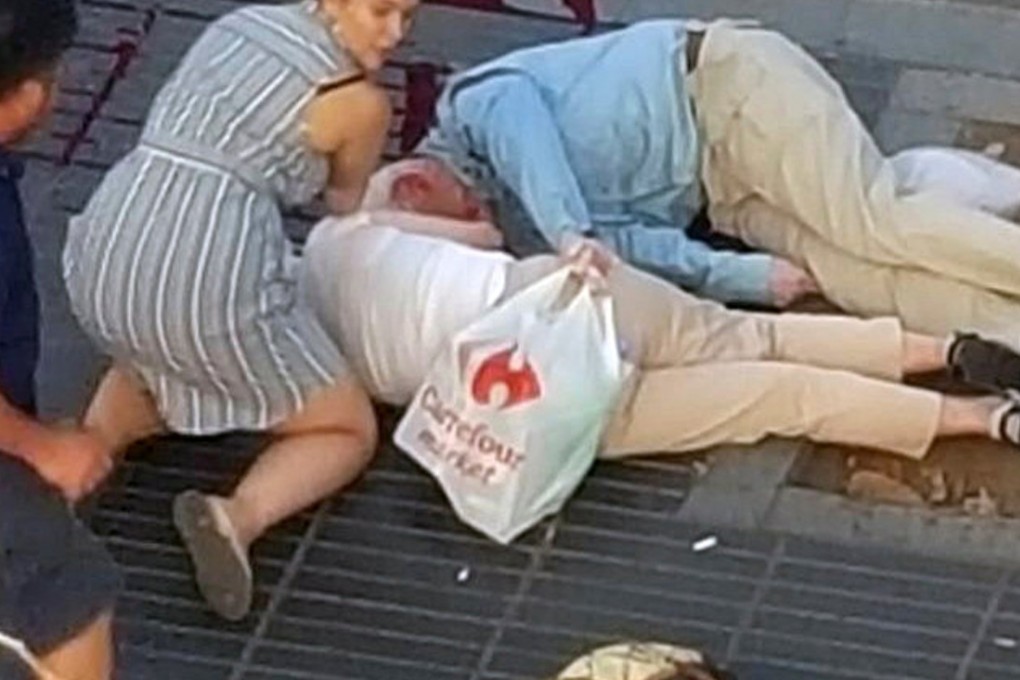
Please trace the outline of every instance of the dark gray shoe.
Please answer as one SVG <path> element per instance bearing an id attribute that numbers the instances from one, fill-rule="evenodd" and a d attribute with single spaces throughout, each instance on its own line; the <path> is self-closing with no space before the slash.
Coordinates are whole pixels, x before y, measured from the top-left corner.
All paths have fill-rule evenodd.
<path id="1" fill-rule="evenodd" d="M 951 342 L 948 353 L 948 368 L 952 377 L 969 385 L 994 392 L 1015 394 L 1020 392 L 1020 354 L 1003 343 L 983 338 L 973 333 L 957 333 Z"/>

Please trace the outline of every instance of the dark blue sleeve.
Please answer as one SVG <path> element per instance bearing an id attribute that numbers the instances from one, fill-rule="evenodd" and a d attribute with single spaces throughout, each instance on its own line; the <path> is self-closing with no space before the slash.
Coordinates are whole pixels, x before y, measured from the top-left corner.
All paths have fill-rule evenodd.
<path id="1" fill-rule="evenodd" d="M 10 274 L 10 266 L 8 262 L 9 253 L 7 251 L 6 244 L 0 240 L 0 321 L 6 320 L 6 313 Z M 0 325 L 0 345 L 3 340 L 4 326 Z"/>
<path id="2" fill-rule="evenodd" d="M 17 183 L 20 173 L 5 159 L 0 159 L 0 254 L 0 390 L 9 402 L 32 415 L 35 409 L 35 374 L 39 351 L 39 311 L 33 264 L 33 253 L 23 218 L 23 213 Z"/>

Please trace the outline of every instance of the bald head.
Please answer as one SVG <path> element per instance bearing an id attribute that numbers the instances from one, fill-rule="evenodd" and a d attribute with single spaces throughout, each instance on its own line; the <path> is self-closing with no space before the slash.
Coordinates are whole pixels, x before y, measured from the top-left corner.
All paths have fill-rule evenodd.
<path id="1" fill-rule="evenodd" d="M 434 158 L 419 157 L 398 161 L 383 167 L 370 178 L 362 204 L 362 210 L 391 209 L 472 221 L 491 221 L 491 213 L 479 195 L 446 166 L 444 162 Z"/>

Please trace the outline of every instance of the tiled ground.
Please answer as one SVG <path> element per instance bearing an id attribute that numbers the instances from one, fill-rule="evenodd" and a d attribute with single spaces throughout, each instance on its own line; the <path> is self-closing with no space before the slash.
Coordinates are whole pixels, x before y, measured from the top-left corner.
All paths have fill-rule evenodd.
<path id="1" fill-rule="evenodd" d="M 763 680 L 1012 679 L 1020 677 L 1020 661 L 1011 645 L 1020 637 L 1020 586 L 1013 572 L 832 546 L 770 535 L 712 531 L 675 520 L 694 472 L 676 461 L 600 466 L 565 512 L 505 549 L 487 542 L 457 524 L 429 478 L 389 450 L 351 492 L 276 530 L 257 547 L 255 564 L 260 587 L 256 612 L 242 625 L 224 625 L 199 604 L 168 519 L 171 495 L 192 485 L 209 490 L 225 489 L 259 442 L 246 437 L 204 442 L 164 441 L 139 454 L 92 517 L 128 573 L 128 590 L 122 602 L 120 623 L 124 678 L 416 680 L 507 680 L 546 677 L 565 659 L 589 646 L 632 637 L 680 640 L 705 646 L 747 678 Z M 710 533 L 719 536 L 719 547 L 697 554 L 691 543 Z"/>
<path id="2" fill-rule="evenodd" d="M 599 466 L 567 510 L 507 549 L 487 543 L 459 525 L 428 478 L 390 449 L 352 491 L 277 529 L 257 546 L 255 563 L 260 588 L 256 612 L 242 624 L 228 625 L 213 618 L 200 604 L 168 518 L 173 493 L 188 487 L 226 489 L 258 446 L 253 438 L 237 437 L 204 441 L 166 440 L 142 448 L 93 510 L 92 521 L 126 569 L 128 588 L 120 609 L 121 677 L 131 680 L 223 679 L 472 680 L 544 677 L 569 657 L 592 645 L 628 637 L 657 638 L 703 645 L 749 678 L 761 680 L 1020 679 L 1020 583 L 1015 572 L 815 543 L 769 534 L 719 532 L 720 546 L 704 553 L 692 552 L 691 541 L 712 531 L 676 520 L 696 473 L 685 461 Z M 45 409 L 52 415 L 70 415 L 83 403 L 101 364 L 71 320 L 57 274 L 64 222 L 86 199 L 105 168 L 132 143 L 150 97 L 188 43 L 211 17 L 238 4 L 230 0 L 99 0 L 85 0 L 85 30 L 67 65 L 64 91 L 53 126 L 34 141 L 26 194 L 32 212 L 45 310 L 46 347 L 40 379 Z M 461 61 L 513 45 L 577 33 L 572 23 L 456 9 L 428 7 L 403 62 L 385 74 L 402 109 L 406 65 L 419 59 Z M 844 83 L 861 114 L 894 146 L 920 130 L 960 132 L 960 109 L 951 116 L 889 103 L 909 67 L 883 58 L 838 52 L 819 55 Z M 1001 118 L 966 122 L 981 140 L 1000 135 Z M 307 221 L 295 215 L 295 234 Z"/>

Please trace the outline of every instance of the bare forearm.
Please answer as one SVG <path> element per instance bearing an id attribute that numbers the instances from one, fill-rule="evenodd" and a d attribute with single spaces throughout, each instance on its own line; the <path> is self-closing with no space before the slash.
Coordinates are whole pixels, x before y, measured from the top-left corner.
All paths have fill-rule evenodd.
<path id="1" fill-rule="evenodd" d="M 360 203 L 363 193 L 363 187 L 359 186 L 354 188 L 349 188 L 331 187 L 326 189 L 324 196 L 327 209 L 332 214 L 338 216 L 346 216 L 356 212 Z"/>
<path id="2" fill-rule="evenodd" d="M 29 463 L 34 463 L 35 452 L 39 450 L 39 443 L 45 438 L 47 431 L 45 427 L 21 412 L 0 396 L 0 452 L 16 457 Z"/>
<path id="3" fill-rule="evenodd" d="M 495 248 L 501 246 L 501 239 L 498 231 L 493 225 L 483 222 L 473 222 L 395 210 L 376 210 L 369 214 L 371 222 L 376 225 L 387 226 L 406 232 L 442 238 L 478 248 Z"/>

